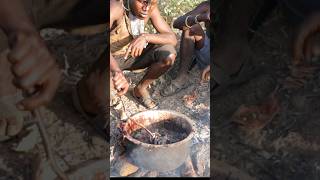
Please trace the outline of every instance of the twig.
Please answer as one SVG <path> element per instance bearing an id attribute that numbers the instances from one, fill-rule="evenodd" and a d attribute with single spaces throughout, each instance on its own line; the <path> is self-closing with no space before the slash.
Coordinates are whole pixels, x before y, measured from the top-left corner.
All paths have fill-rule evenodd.
<path id="1" fill-rule="evenodd" d="M 122 96 L 119 96 L 122 106 L 124 112 L 126 112 L 126 110 L 123 99 L 122 100 Z"/>
<path id="2" fill-rule="evenodd" d="M 129 119 L 135 123 L 136 124 L 145 129 L 152 137 L 153 138 L 155 139 L 155 133 L 153 133 L 149 130 L 143 125 L 139 123 L 134 120 L 129 118 Z"/>
<path id="3" fill-rule="evenodd" d="M 41 108 L 34 110 L 34 112 L 33 112 L 35 116 L 34 117 L 37 123 L 40 133 L 41 137 L 42 137 L 46 153 L 47 159 L 48 157 L 49 162 L 53 169 L 59 177 L 63 180 L 69 180 L 68 176 L 63 172 L 57 164 L 54 156 L 52 151 L 52 147 L 48 139 L 48 135 L 45 128 L 42 120 L 44 119 L 41 112 L 42 112 L 41 109 L 43 107 L 39 107 Z"/>

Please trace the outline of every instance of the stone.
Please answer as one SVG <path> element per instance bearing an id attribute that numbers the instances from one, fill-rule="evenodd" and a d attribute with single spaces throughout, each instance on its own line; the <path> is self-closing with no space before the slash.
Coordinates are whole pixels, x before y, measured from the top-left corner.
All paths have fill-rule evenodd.
<path id="1" fill-rule="evenodd" d="M 39 142 L 41 138 L 40 137 L 39 130 L 38 132 L 38 128 L 35 124 L 27 128 L 27 129 L 29 132 L 26 136 L 22 138 L 22 140 L 18 143 L 16 147 L 13 148 L 14 151 L 21 152 L 27 152 L 33 149 L 35 145 Z"/>

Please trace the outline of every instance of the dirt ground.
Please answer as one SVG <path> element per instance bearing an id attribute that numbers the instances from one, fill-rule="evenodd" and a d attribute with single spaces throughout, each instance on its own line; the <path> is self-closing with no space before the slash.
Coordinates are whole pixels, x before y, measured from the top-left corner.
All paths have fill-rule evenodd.
<path id="1" fill-rule="evenodd" d="M 80 165 L 90 160 L 103 159 L 107 157 L 106 144 L 105 140 L 97 134 L 94 130 L 74 108 L 72 104 L 71 91 L 74 86 L 81 76 L 87 72 L 88 68 L 98 57 L 106 46 L 106 34 L 102 34 L 91 36 L 81 36 L 68 34 L 62 30 L 54 29 L 45 29 L 40 32 L 46 40 L 48 46 L 64 71 L 63 80 L 55 98 L 51 104 L 44 109 L 43 115 L 46 129 L 49 135 L 49 140 L 53 147 L 53 151 L 59 164 L 63 170 L 73 170 Z M 32 118 L 25 120 L 25 131 L 21 133 L 21 136 L 4 143 L 0 143 L 0 149 L 1 153 L 0 162 L 0 179 L 12 180 L 25 179 L 31 179 L 34 171 L 34 167 L 38 164 L 36 160 L 38 156 L 45 158 L 44 147 L 39 132 Z M 45 179 L 51 179 L 49 176 Z"/>
<path id="2" fill-rule="evenodd" d="M 213 173 L 217 179 L 249 179 L 282 180 L 286 179 L 295 180 L 307 179 L 312 180 L 320 179 L 320 157 L 319 106 L 319 71 L 315 72 L 313 77 L 309 78 L 303 87 L 297 89 L 287 88 L 281 88 L 285 79 L 289 74 L 289 65 L 291 65 L 290 44 L 290 40 L 293 28 L 288 24 L 285 17 L 280 9 L 276 9 L 254 35 L 250 45 L 254 53 L 254 64 L 262 66 L 264 71 L 246 83 L 235 87 L 230 87 L 227 93 L 214 98 L 214 105 L 213 115 L 214 121 L 212 129 L 214 132 L 214 141 L 212 153 Z M 248 128 L 242 128 L 238 124 L 231 122 L 231 117 L 240 105 L 253 105 L 264 101 L 276 87 L 280 87 L 276 93 L 276 97 L 279 101 L 280 106 L 280 110 L 272 120 L 262 129 L 253 132 Z M 320 66 L 316 64 L 313 66 Z"/>
<path id="3" fill-rule="evenodd" d="M 99 56 L 106 47 L 107 43 L 106 39 L 107 37 L 106 33 L 90 36 L 86 36 L 72 35 L 58 29 L 45 29 L 40 32 L 46 40 L 47 44 L 63 70 L 63 80 L 55 97 L 52 103 L 44 109 L 45 126 L 49 135 L 49 140 L 53 147 L 53 150 L 59 165 L 65 170 L 73 170 L 91 160 L 102 159 L 108 159 L 108 154 L 106 150 L 108 147 L 104 139 L 100 136 L 95 131 L 75 109 L 72 104 L 71 93 L 72 89 L 75 85 L 88 70 L 90 66 Z M 195 67 L 190 74 L 190 80 L 193 84 L 188 88 L 173 96 L 166 98 L 160 97 L 159 90 L 169 81 L 165 80 L 169 78 L 176 73 L 176 67 L 171 70 L 169 74 L 164 76 L 152 86 L 153 97 L 160 101 L 160 109 L 169 109 L 181 112 L 194 120 L 197 125 L 197 132 L 192 140 L 191 157 L 198 176 L 209 176 L 210 171 L 209 158 L 209 147 L 210 143 L 209 126 L 210 109 L 209 92 L 209 83 L 199 84 L 200 80 L 200 71 Z M 31 179 L 35 171 L 35 166 L 40 165 L 37 161 L 38 157 L 45 158 L 45 153 L 43 144 L 34 120 L 31 118 L 25 121 L 25 130 L 21 135 L 7 142 L 0 144 L 0 150 L 2 154 L 0 158 L 0 179 L 12 180 L 21 179 Z M 116 156 L 114 156 L 114 147 L 117 134 L 115 126 L 119 119 L 116 110 L 111 110 L 111 149 L 110 163 L 113 164 L 116 160 Z M 126 105 L 128 115 L 145 110 L 143 107 L 137 104 L 128 93 L 123 99 Z M 183 95 L 191 95 L 197 91 L 197 96 L 192 104 L 184 105 L 183 100 Z M 143 73 L 137 74 L 130 72 L 125 72 L 132 82 L 131 87 L 141 78 Z M 169 172 L 156 173 L 156 176 L 181 176 L 179 170 Z M 131 176 L 144 176 L 147 172 L 141 169 Z M 111 176 L 118 176 L 114 172 L 111 165 Z"/>
<path id="4" fill-rule="evenodd" d="M 280 89 L 277 93 L 281 109 L 269 124 L 261 130 L 249 133 L 230 121 L 230 117 L 241 104 L 255 104 L 264 100 L 274 89 L 278 85 L 282 85 L 283 79 L 289 75 L 288 67 L 291 63 L 290 52 L 290 38 L 292 31 L 281 11 L 276 10 L 256 33 L 250 44 L 255 55 L 254 63 L 264 67 L 265 71 L 248 82 L 240 86 L 230 88 L 225 95 L 214 98 L 214 108 L 213 113 L 214 122 L 211 126 L 214 136 L 211 140 L 214 148 L 211 150 L 213 166 L 213 174 L 229 174 L 220 179 L 264 179 L 268 180 L 281 179 L 299 180 L 301 179 L 316 180 L 320 178 L 320 157 L 319 153 L 320 145 L 319 118 L 320 80 L 318 71 L 301 89 Z M 87 71 L 90 64 L 95 61 L 106 46 L 106 34 L 102 34 L 88 37 L 66 34 L 62 31 L 48 29 L 42 32 L 47 39 L 48 45 L 53 52 L 64 71 L 64 80 L 52 104 L 45 109 L 46 125 L 50 139 L 59 162 L 64 170 L 71 169 L 78 165 L 91 159 L 107 157 L 106 146 L 105 142 L 73 107 L 71 101 L 71 89 L 80 78 Z M 161 97 L 159 91 L 175 75 L 177 64 L 169 72 L 157 81 L 151 88 L 153 97 L 159 101 L 161 109 L 170 109 L 183 113 L 194 120 L 197 130 L 192 140 L 191 155 L 192 163 L 198 176 L 210 176 L 209 156 L 210 148 L 210 117 L 209 83 L 200 84 L 200 71 L 195 67 L 190 73 L 191 86 L 172 97 Z M 0 143 L 0 179 L 30 179 L 37 154 L 44 157 L 44 149 L 37 130 L 32 119 L 28 119 L 25 124 L 26 130 L 21 136 L 5 143 Z M 110 115 L 111 119 L 110 161 L 111 167 L 111 176 L 119 176 L 117 170 L 114 165 L 118 158 L 116 144 L 118 136 L 116 126 L 120 116 L 113 108 Z M 145 110 L 128 94 L 123 99 L 126 105 L 128 115 Z M 152 173 L 140 169 L 130 176 L 176 176 L 183 176 L 178 169 L 170 172 Z M 144 73 L 125 72 L 132 82 L 131 89 L 138 81 Z M 184 104 L 183 95 L 192 95 L 195 90 L 197 95 L 192 105 Z M 34 139 L 31 143 L 29 138 Z M 24 137 L 28 138 L 24 142 Z"/>
<path id="5" fill-rule="evenodd" d="M 162 97 L 160 94 L 160 90 L 165 87 L 176 74 L 180 59 L 178 58 L 174 66 L 170 69 L 168 73 L 162 76 L 151 86 L 150 90 L 152 93 L 152 97 L 159 102 L 159 109 L 173 110 L 181 113 L 187 116 L 193 120 L 195 124 L 196 130 L 194 137 L 192 139 L 192 144 L 190 153 L 192 164 L 197 176 L 210 177 L 210 99 L 209 84 L 208 82 L 200 83 L 201 72 L 196 65 L 190 72 L 188 81 L 190 82 L 190 86 L 176 94 L 168 97 Z M 119 159 L 119 153 L 120 149 L 118 144 L 120 135 L 117 129 L 117 124 L 120 118 L 121 103 L 119 106 L 111 109 L 110 115 L 111 119 L 111 124 L 110 157 L 111 170 L 110 173 L 112 177 L 116 177 L 120 176 L 118 163 Z M 146 110 L 143 106 L 138 104 L 132 97 L 130 92 L 143 76 L 144 72 L 139 73 L 131 72 L 124 72 L 131 82 L 129 93 L 122 98 L 125 106 L 127 116 Z M 165 172 L 150 172 L 141 168 L 136 172 L 127 176 L 134 177 L 148 177 L 152 176 L 157 177 L 179 177 L 184 176 L 182 167 L 178 167 L 176 170 Z M 189 102 L 185 101 L 186 96 L 191 97 Z"/>

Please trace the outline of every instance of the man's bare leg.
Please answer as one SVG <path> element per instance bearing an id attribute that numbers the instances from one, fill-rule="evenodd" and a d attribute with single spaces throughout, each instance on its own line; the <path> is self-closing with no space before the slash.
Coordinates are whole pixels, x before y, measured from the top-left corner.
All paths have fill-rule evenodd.
<path id="1" fill-rule="evenodd" d="M 249 52 L 248 38 L 247 38 L 250 22 L 253 18 L 253 14 L 257 13 L 260 1 L 252 0 L 239 1 L 235 0 L 225 1 L 220 14 L 221 16 L 221 22 L 217 28 L 216 43 L 214 47 L 214 51 L 213 58 L 214 63 L 223 69 L 226 73 L 230 75 L 238 72 L 245 59 Z"/>
<path id="2" fill-rule="evenodd" d="M 195 49 L 199 50 L 204 46 L 205 34 L 201 26 L 197 24 L 193 26 L 189 29 L 183 31 L 182 36 L 180 48 L 180 65 L 178 70 L 177 77 L 173 80 L 171 81 L 171 85 L 167 86 L 166 88 L 162 90 L 161 94 L 165 96 L 169 96 L 178 91 L 178 89 L 173 88 L 172 84 L 174 84 L 176 88 L 182 87 L 187 83 L 188 77 L 188 71 L 190 66 L 191 66 L 194 55 Z"/>
<path id="3" fill-rule="evenodd" d="M 177 85 L 181 86 L 185 83 L 188 78 L 188 71 L 192 62 L 194 55 L 194 53 L 196 49 L 198 50 L 202 48 L 204 44 L 205 36 L 205 34 L 203 30 L 199 24 L 193 26 L 190 29 L 183 31 L 182 36 L 180 50 L 180 59 L 181 61 L 176 79 L 173 81 L 178 84 Z"/>
<path id="4" fill-rule="evenodd" d="M 169 70 L 169 68 L 173 66 L 176 56 L 175 54 L 169 54 L 166 58 L 157 62 L 152 64 L 145 75 L 139 83 L 134 89 L 134 92 L 135 96 L 140 97 L 146 98 L 150 97 L 150 95 L 147 89 L 150 84 L 155 80 L 157 79 L 162 75 Z M 150 103 L 150 107 L 154 107 L 156 105 L 154 101 L 151 105 Z"/>

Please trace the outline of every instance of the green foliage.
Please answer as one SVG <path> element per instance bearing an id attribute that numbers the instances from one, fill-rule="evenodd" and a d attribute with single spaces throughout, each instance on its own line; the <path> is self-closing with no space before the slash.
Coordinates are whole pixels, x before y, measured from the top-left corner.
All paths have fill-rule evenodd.
<path id="1" fill-rule="evenodd" d="M 179 17 L 195 8 L 196 6 L 206 0 L 158 0 L 158 6 L 161 13 L 161 14 L 169 25 L 171 25 L 172 24 L 174 19 Z M 146 27 L 146 31 L 155 33 L 156 32 L 150 24 L 150 21 L 149 23 Z"/>

